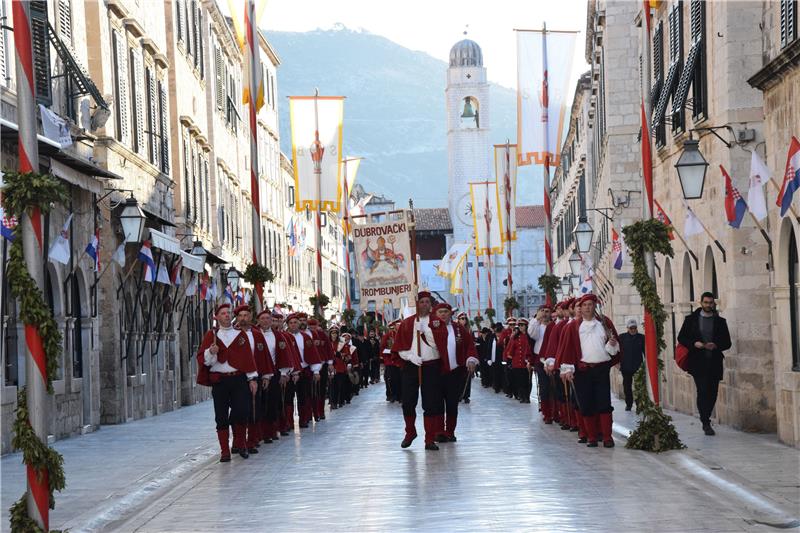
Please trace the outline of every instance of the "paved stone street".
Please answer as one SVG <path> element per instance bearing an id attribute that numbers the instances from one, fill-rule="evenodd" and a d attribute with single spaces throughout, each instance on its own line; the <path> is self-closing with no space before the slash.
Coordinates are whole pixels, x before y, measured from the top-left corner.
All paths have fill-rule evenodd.
<path id="1" fill-rule="evenodd" d="M 689 450 L 658 455 L 626 450 L 621 435 L 615 449 L 590 449 L 574 443 L 576 435 L 538 422 L 535 403 L 524 406 L 475 386 L 472 404 L 461 406 L 457 443 L 441 445 L 440 452 L 425 452 L 420 438 L 407 450 L 401 450 L 402 422 L 398 406 L 385 403 L 382 384 L 365 390 L 349 407 L 334 412 L 314 428 L 261 447 L 261 453 L 245 461 L 235 456 L 232 464 L 217 464 L 210 403 L 203 404 L 127 425 L 104 428 L 95 434 L 58 442 L 56 446 L 65 456 L 68 487 L 58 498 L 50 526 L 80 531 L 299 531 L 317 527 L 327 531 L 443 531 L 456 529 L 471 531 L 769 531 L 798 525 L 800 460 L 796 450 L 777 443 L 772 436 L 745 434 L 721 426 L 717 438 L 705 438 L 691 418 L 676 414 L 676 421 Z M 25 487 L 19 454 L 2 458 L 2 503 L 4 512 Z M 620 433 L 636 424 L 632 416 L 617 409 Z"/>

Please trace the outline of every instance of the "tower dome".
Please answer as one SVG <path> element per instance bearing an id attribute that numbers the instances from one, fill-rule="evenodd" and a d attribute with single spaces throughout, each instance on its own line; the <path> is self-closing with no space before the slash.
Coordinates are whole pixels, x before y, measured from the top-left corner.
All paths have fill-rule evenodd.
<path id="1" fill-rule="evenodd" d="M 477 43 L 469 39 L 465 39 L 458 42 L 451 48 L 449 65 L 452 67 L 483 67 L 483 60 L 481 48 Z"/>

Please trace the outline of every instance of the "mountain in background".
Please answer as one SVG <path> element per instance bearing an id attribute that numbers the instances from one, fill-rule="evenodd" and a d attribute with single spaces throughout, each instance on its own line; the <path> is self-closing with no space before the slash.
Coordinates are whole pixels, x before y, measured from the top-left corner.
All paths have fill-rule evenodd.
<path id="1" fill-rule="evenodd" d="M 396 201 L 399 208 L 412 196 L 417 207 L 439 207 L 447 205 L 447 147 L 444 92 L 447 64 L 425 53 L 408 49 L 385 38 L 365 31 L 356 31 L 337 25 L 334 29 L 305 32 L 265 32 L 281 59 L 278 76 L 281 145 L 285 154 L 292 153 L 287 95 L 311 95 L 317 87 L 322 95 L 345 95 L 344 154 L 350 156 L 364 156 L 357 179 L 368 191 L 384 195 Z M 516 98 L 514 90 L 494 84 L 490 88 L 492 138 L 497 144 L 516 137 Z M 526 167 L 520 174 L 518 204 L 541 203 L 541 180 L 531 180 L 532 169 Z"/>

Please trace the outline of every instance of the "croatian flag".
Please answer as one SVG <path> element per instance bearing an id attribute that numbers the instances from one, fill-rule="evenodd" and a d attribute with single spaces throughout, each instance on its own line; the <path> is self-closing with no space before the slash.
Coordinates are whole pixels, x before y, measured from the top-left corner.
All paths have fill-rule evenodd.
<path id="1" fill-rule="evenodd" d="M 200 300 L 207 300 L 208 286 L 208 273 L 204 273 L 200 275 Z"/>
<path id="2" fill-rule="evenodd" d="M 670 219 L 664 210 L 660 205 L 657 200 L 654 200 L 655 210 L 655 217 L 661 222 L 669 227 L 668 234 L 668 238 L 673 241 L 675 238 L 672 228 L 672 223 Z"/>
<path id="3" fill-rule="evenodd" d="M 173 285 L 177 287 L 181 285 L 181 277 L 182 259 L 179 258 L 175 263 L 170 273 L 170 281 Z"/>
<path id="4" fill-rule="evenodd" d="M 800 187 L 800 142 L 797 138 L 793 136 L 790 145 L 783 182 L 776 203 L 781 209 L 782 218 L 791 206 L 793 195 Z"/>
<path id="5" fill-rule="evenodd" d="M 10 241 L 14 241 L 14 228 L 17 226 L 18 222 L 15 216 L 7 217 L 5 214 L 4 209 L 0 205 L 0 219 L 2 222 L 0 229 L 2 232 L 2 237 Z"/>
<path id="6" fill-rule="evenodd" d="M 721 164 L 720 169 L 725 179 L 725 209 L 727 221 L 730 226 L 734 228 L 739 228 L 744 217 L 747 211 L 747 205 L 737 188 L 733 184 L 729 175 Z"/>
<path id="7" fill-rule="evenodd" d="M 224 293 L 224 297 L 232 304 L 234 304 L 234 298 L 231 286 L 229 283 L 225 288 Z"/>
<path id="8" fill-rule="evenodd" d="M 92 258 L 95 266 L 95 271 L 98 272 L 102 269 L 101 268 L 99 253 L 100 239 L 100 230 L 96 230 L 95 234 L 86 248 L 85 251 L 88 256 Z"/>
<path id="9" fill-rule="evenodd" d="M 613 268 L 617 270 L 621 270 L 623 263 L 623 248 L 621 239 L 619 235 L 616 230 L 612 228 L 612 253 L 616 256 L 613 264 Z"/>
<path id="10" fill-rule="evenodd" d="M 215 279 L 211 281 L 211 284 L 207 291 L 206 296 L 206 301 L 213 301 L 216 299 L 217 293 L 217 284 L 216 279 Z"/>
<path id="11" fill-rule="evenodd" d="M 587 294 L 593 292 L 593 268 L 589 267 L 586 272 L 583 276 L 583 280 L 580 287 L 581 294 Z"/>
<path id="12" fill-rule="evenodd" d="M 152 254 L 150 241 L 145 240 L 143 243 L 142 247 L 138 253 L 137 259 L 143 263 L 145 267 L 144 274 L 144 281 L 155 283 L 156 268 Z"/>

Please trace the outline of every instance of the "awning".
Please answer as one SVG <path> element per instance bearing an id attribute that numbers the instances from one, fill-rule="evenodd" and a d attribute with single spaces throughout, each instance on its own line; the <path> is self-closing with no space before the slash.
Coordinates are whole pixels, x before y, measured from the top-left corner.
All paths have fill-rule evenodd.
<path id="1" fill-rule="evenodd" d="M 163 226 L 176 227 L 175 224 L 163 218 L 151 209 L 144 205 L 140 207 L 145 214 L 147 218 Z"/>
<path id="2" fill-rule="evenodd" d="M 167 252 L 175 254 L 181 254 L 180 243 L 177 239 L 152 228 L 150 228 L 150 239 L 153 247 L 155 247 Z"/>
<path id="3" fill-rule="evenodd" d="M 98 166 L 98 165 L 91 161 L 75 154 L 64 151 L 60 144 L 52 140 L 41 134 L 37 134 L 39 154 L 52 158 L 81 173 L 99 178 L 110 179 L 123 179 L 122 177 Z M 2 127 L 2 139 L 18 142 L 18 125 L 5 119 L 0 119 L 0 124 Z M 65 178 L 66 182 L 70 180 Z"/>
<path id="4" fill-rule="evenodd" d="M 206 251 L 206 262 L 210 264 L 227 264 L 230 262 L 225 260 L 219 256 L 204 248 Z"/>
<path id="5" fill-rule="evenodd" d="M 181 251 L 182 263 L 184 267 L 195 272 L 201 273 L 204 272 L 205 260 L 203 257 L 197 256 L 185 251 Z"/>

